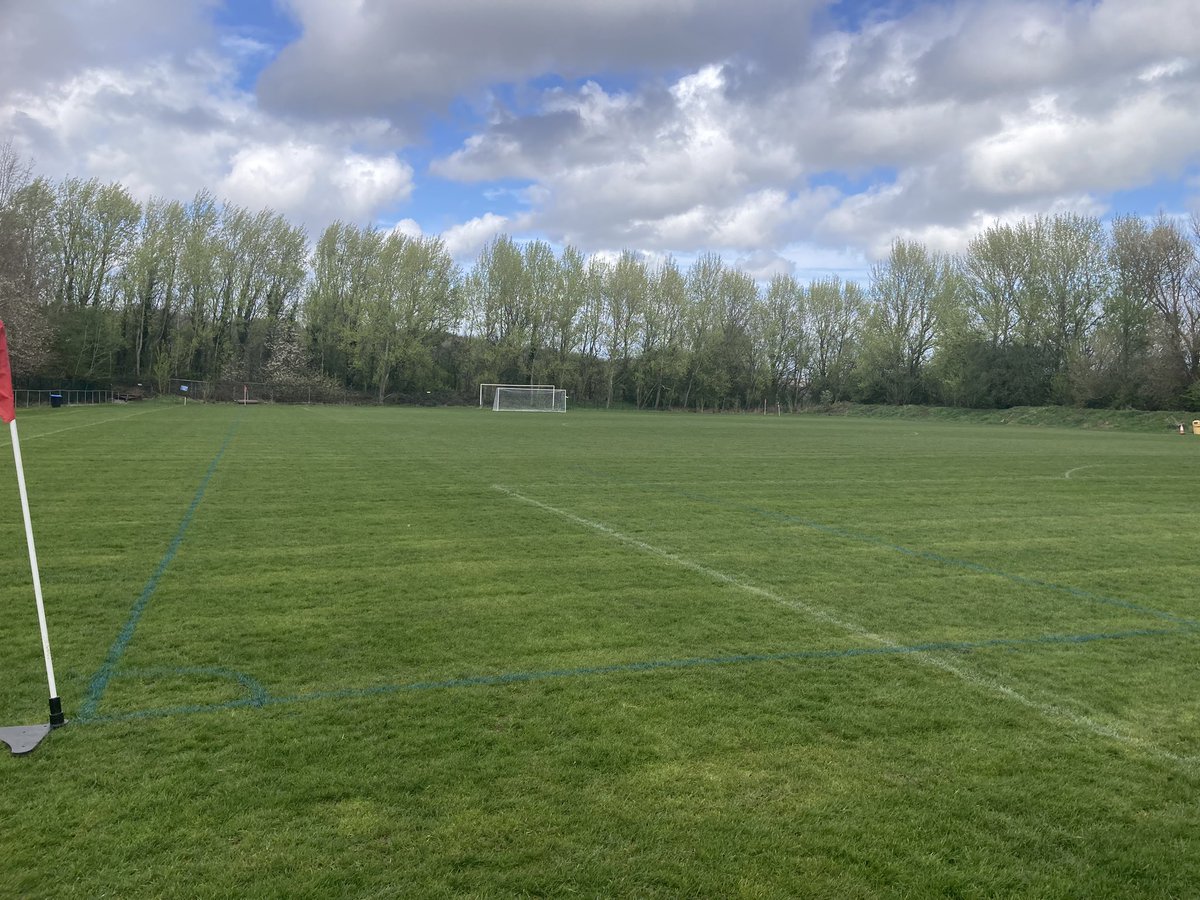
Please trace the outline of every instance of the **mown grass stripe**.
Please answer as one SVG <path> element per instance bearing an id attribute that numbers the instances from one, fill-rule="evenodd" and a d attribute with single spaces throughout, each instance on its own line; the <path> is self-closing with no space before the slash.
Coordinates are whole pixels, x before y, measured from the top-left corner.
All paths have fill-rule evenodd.
<path id="1" fill-rule="evenodd" d="M 133 606 L 123 628 L 109 650 L 103 663 L 90 680 L 88 692 L 76 717 L 76 721 L 86 721 L 94 716 L 109 684 L 163 575 L 177 554 L 196 511 L 217 468 L 236 431 L 239 420 L 235 420 L 231 425 L 222 444 L 209 465 L 166 551 Z"/>
<path id="2" fill-rule="evenodd" d="M 249 693 L 249 698 L 254 705 L 262 705 L 269 695 L 257 680 L 245 673 L 219 666 L 188 666 L 186 667 L 165 667 L 124 669 L 114 673 L 115 678 L 138 678 L 150 680 L 167 677 L 204 677 L 230 680 L 238 683 Z"/>
<path id="3" fill-rule="evenodd" d="M 1200 621 L 1125 600 L 1104 595 L 1067 585 L 1063 585 L 1008 572 L 967 560 L 909 547 L 874 536 L 784 512 L 729 501 L 701 493 L 660 487 L 659 491 L 714 506 L 746 511 L 767 519 L 800 526 L 834 537 L 874 546 L 911 557 L 950 567 L 1000 578 L 1022 586 L 1060 593 L 1083 600 L 1116 607 L 1195 628 L 1200 628 Z M 594 478 L 640 489 L 650 487 L 644 483 L 621 481 L 608 474 L 589 467 L 577 466 L 576 469 Z"/>
<path id="4" fill-rule="evenodd" d="M 1192 627 L 1200 627 L 1200 622 L 1140 604 L 1067 585 L 1063 585 L 1001 570 L 972 561 L 896 544 L 881 538 L 822 523 L 791 514 L 753 506 L 743 506 L 696 494 L 686 494 L 689 498 L 724 506 L 735 505 L 762 517 L 800 526 L 839 538 L 872 545 L 914 558 L 1002 579 L 1023 586 L 1063 594 L 1091 602 L 1117 607 L 1148 616 Z"/>

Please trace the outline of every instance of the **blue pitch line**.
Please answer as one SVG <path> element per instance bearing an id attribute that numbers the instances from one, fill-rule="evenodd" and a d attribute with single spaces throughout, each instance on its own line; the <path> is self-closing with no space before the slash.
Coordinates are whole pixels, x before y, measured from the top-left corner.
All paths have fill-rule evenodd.
<path id="1" fill-rule="evenodd" d="M 302 703 L 325 700 L 360 699 L 383 695 L 462 688 L 496 686 L 557 679 L 576 678 L 769 662 L 838 660 L 939 652 L 967 653 L 1004 648 L 1018 649 L 1038 646 L 1082 644 L 1148 637 L 1152 638 L 1194 634 L 1191 629 L 1142 629 L 1088 634 L 1048 635 L 1024 638 L 996 638 L 979 641 L 930 642 L 901 646 L 878 646 L 830 650 L 809 650 L 764 654 L 745 654 L 646 661 L 574 668 L 515 672 L 360 688 L 348 688 L 272 697 L 252 678 L 226 669 L 174 669 L 152 670 L 166 675 L 189 674 L 218 674 L 236 679 L 250 691 L 250 696 L 222 703 L 189 705 L 77 718 L 79 724 L 100 724 Z"/>
<path id="2" fill-rule="evenodd" d="M 220 448 L 210 464 L 167 550 L 136 601 L 122 630 L 109 650 L 104 662 L 91 679 L 88 692 L 77 715 L 77 720 L 85 721 L 94 718 L 97 708 L 134 633 L 163 575 L 176 555 L 188 528 L 222 457 L 231 442 L 240 420 L 240 416 L 232 424 Z"/>

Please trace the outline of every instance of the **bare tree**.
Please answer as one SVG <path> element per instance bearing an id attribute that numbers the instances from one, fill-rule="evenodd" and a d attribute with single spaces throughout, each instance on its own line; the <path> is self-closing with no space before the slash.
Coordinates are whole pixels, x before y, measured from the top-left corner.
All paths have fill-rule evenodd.
<path id="1" fill-rule="evenodd" d="M 959 280 L 952 260 L 943 254 L 931 253 L 921 243 L 899 240 L 893 243 L 889 257 L 871 268 L 871 309 L 864 334 L 866 376 L 876 382 L 890 403 L 902 404 L 925 399 L 923 392 L 925 371 L 935 348 L 942 319 L 957 304 Z"/>
<path id="2" fill-rule="evenodd" d="M 866 303 L 866 297 L 861 287 L 853 282 L 842 282 L 837 276 L 813 281 L 808 292 L 808 316 L 811 326 L 812 350 L 808 380 L 815 399 L 823 403 L 843 400 L 848 398 L 850 376 L 856 361 L 856 350 Z"/>
<path id="3" fill-rule="evenodd" d="M 0 320 L 5 321 L 9 334 L 10 356 L 14 374 L 23 376 L 45 368 L 51 356 L 53 332 L 47 314 L 46 302 L 49 289 L 46 264 L 51 208 L 50 190 L 47 182 L 33 177 L 31 164 L 17 154 L 9 140 L 0 145 Z"/>
<path id="4" fill-rule="evenodd" d="M 806 332 L 806 291 L 792 275 L 775 275 L 756 306 L 755 322 L 752 331 L 769 380 L 769 399 L 775 403 L 787 403 L 791 410 L 797 405 L 802 387 L 802 374 L 806 367 L 809 343 Z"/>

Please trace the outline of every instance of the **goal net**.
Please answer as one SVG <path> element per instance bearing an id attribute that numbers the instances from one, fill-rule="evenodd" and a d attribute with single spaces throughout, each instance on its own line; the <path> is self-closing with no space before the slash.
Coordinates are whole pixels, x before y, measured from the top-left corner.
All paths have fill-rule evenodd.
<path id="1" fill-rule="evenodd" d="M 566 391 L 547 387 L 520 387 L 500 386 L 495 389 L 492 410 L 500 411 L 566 412 Z"/>
<path id="2" fill-rule="evenodd" d="M 536 389 L 555 389 L 555 384 L 527 384 L 505 383 L 481 383 L 479 389 L 479 407 L 493 406 L 495 393 L 499 388 Z"/>

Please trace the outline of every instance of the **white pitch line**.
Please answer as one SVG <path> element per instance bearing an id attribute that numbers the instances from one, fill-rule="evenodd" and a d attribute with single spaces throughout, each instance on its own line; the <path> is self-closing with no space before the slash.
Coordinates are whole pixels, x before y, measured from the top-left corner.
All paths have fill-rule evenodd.
<path id="1" fill-rule="evenodd" d="M 1086 469 L 1098 467 L 1098 464 L 1093 464 L 1091 465 L 1086 465 L 1077 467 L 1069 470 L 1065 473 L 1064 478 L 1069 479 L 1072 473 Z"/>
<path id="2" fill-rule="evenodd" d="M 153 409 L 149 409 L 119 417 L 81 424 L 69 426 L 35 434 L 22 438 L 26 442 L 30 440 L 36 439 L 72 430 L 126 420 L 138 416 L 160 411 L 167 407 L 160 407 Z"/>
<path id="3" fill-rule="evenodd" d="M 789 599 L 730 574 L 714 569 L 620 532 L 601 522 L 588 519 L 571 512 L 539 501 L 504 485 L 492 484 L 493 488 L 511 498 L 607 536 L 614 540 L 708 578 L 734 586 L 749 594 L 801 612 L 816 620 L 832 625 L 850 634 L 888 648 L 898 648 L 904 645 L 848 620 L 837 617 L 825 610 L 799 600 Z M 956 677 L 964 682 L 1015 702 L 1048 718 L 1063 721 L 1093 734 L 1120 742 L 1173 762 L 1190 765 L 1200 761 L 1200 756 L 1176 754 L 1141 738 L 1125 733 L 1117 728 L 1060 706 L 1035 700 L 1000 682 L 926 651 L 914 651 L 906 655 Z"/>

